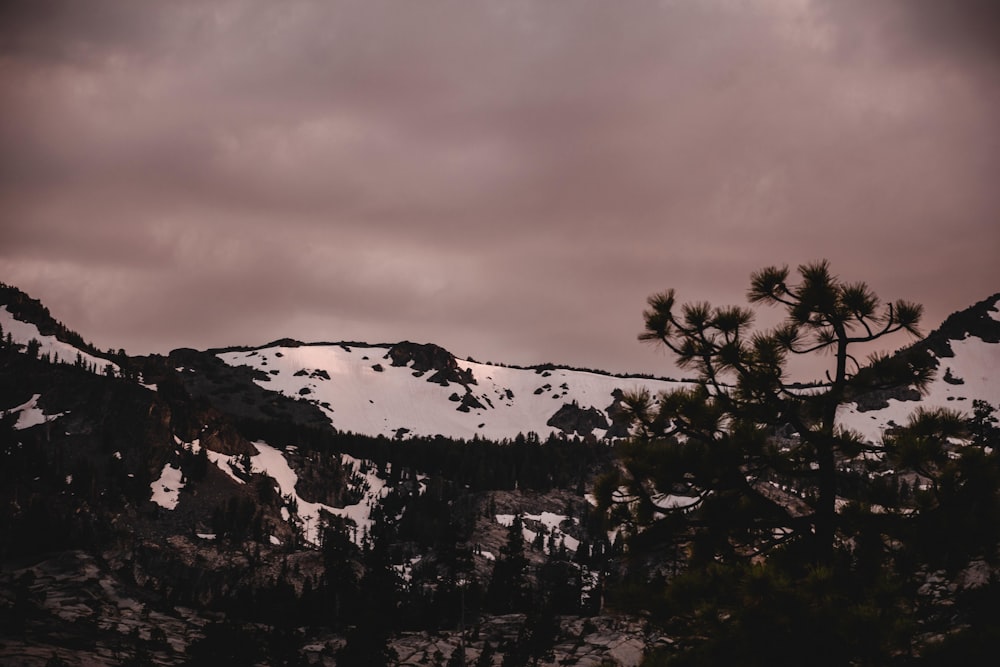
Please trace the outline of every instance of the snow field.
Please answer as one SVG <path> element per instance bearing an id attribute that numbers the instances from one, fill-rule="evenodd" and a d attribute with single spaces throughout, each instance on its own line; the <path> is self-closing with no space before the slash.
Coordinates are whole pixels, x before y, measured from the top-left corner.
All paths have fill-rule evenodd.
<path id="1" fill-rule="evenodd" d="M 959 341 L 950 341 L 954 357 L 941 357 L 937 373 L 921 402 L 889 400 L 889 406 L 880 410 L 859 412 L 854 404 L 845 404 L 838 407 L 837 420 L 839 426 L 858 432 L 869 442 L 881 442 L 883 430 L 895 425 L 904 426 L 919 406 L 926 409 L 943 408 L 957 410 L 971 416 L 973 398 L 985 400 L 995 407 L 1000 406 L 1000 344 L 988 343 L 976 337 L 969 337 Z M 961 380 L 961 384 L 955 384 L 944 380 L 947 371 L 954 382 Z"/>
<path id="2" fill-rule="evenodd" d="M 371 470 L 363 475 L 363 485 L 367 490 L 359 502 L 342 508 L 306 501 L 294 490 L 298 479 L 282 451 L 261 440 L 253 443 L 258 453 L 250 457 L 250 468 L 244 472 L 252 474 L 264 474 L 274 480 L 278 487 L 280 495 L 288 501 L 281 509 L 281 516 L 287 522 L 301 522 L 305 541 L 318 545 L 322 511 L 349 519 L 356 525 L 355 541 L 359 542 L 372 526 L 371 511 L 389 491 L 384 481 Z M 246 483 L 234 472 L 241 469 L 240 455 L 229 456 L 206 449 L 207 459 L 238 484 Z M 363 468 L 362 462 L 346 454 L 341 454 L 342 463 L 350 470 L 359 471 Z M 175 443 L 196 453 L 201 449 L 198 438 L 187 444 L 174 435 Z M 170 510 L 177 506 L 176 499 L 170 507 L 156 500 L 156 486 L 159 481 L 154 483 L 154 501 Z M 164 468 L 163 479 L 167 472 L 169 465 Z M 290 511 L 289 506 L 295 506 L 296 512 Z M 176 483 L 180 481 L 179 470 Z"/>
<path id="3" fill-rule="evenodd" d="M 22 345 L 27 345 L 32 338 L 40 343 L 39 354 L 48 353 L 53 360 L 57 357 L 61 363 L 75 363 L 78 353 L 87 367 L 94 365 L 98 374 L 103 374 L 105 368 L 109 363 L 118 375 L 119 367 L 114 363 L 102 358 L 95 357 L 67 343 L 60 341 L 54 336 L 42 335 L 34 324 L 20 321 L 4 306 L 0 306 L 0 322 L 5 336 L 10 332 L 13 342 Z"/>
<path id="4" fill-rule="evenodd" d="M 552 535 L 556 543 L 562 541 L 568 550 L 575 552 L 579 546 L 579 540 L 563 532 L 560 527 L 563 522 L 568 520 L 568 517 L 549 512 L 543 512 L 539 514 L 521 514 L 522 520 L 527 520 L 537 522 L 544 526 L 548 535 Z M 511 514 L 497 514 L 495 518 L 498 524 L 505 527 L 510 527 L 513 523 L 515 515 Z M 539 533 L 524 526 L 522 533 L 526 543 L 531 544 Z M 545 554 L 549 553 L 547 536 L 543 548 Z"/>
<path id="5" fill-rule="evenodd" d="M 467 388 L 454 382 L 445 386 L 427 381 L 432 371 L 416 378 L 411 367 L 394 367 L 386 357 L 390 347 L 346 347 L 339 345 L 305 345 L 223 353 L 217 356 L 232 366 L 246 365 L 268 374 L 270 380 L 256 380 L 257 385 L 296 398 L 303 398 L 320 407 L 337 429 L 373 436 L 394 437 L 399 429 L 407 429 L 410 435 L 427 436 L 440 435 L 471 440 L 474 436 L 494 440 L 511 439 L 520 433 L 534 432 L 543 438 L 559 430 L 545 424 L 563 404 L 575 401 L 582 408 L 594 407 L 603 413 L 614 401 L 612 394 L 616 389 L 628 392 L 644 388 L 654 394 L 677 387 L 680 383 L 661 380 L 627 379 L 587 372 L 558 369 L 542 372 L 456 360 L 461 369 L 470 371 L 478 384 L 469 385 L 472 394 L 484 407 L 465 412 L 457 410 Z"/>

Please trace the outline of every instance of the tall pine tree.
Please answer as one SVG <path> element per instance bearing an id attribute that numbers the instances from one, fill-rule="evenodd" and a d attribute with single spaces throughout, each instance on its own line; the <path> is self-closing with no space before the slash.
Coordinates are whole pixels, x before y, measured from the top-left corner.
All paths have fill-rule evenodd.
<path id="1" fill-rule="evenodd" d="M 838 471 L 844 462 L 866 451 L 885 451 L 880 444 L 868 443 L 836 423 L 837 408 L 849 398 L 869 391 L 911 385 L 921 389 L 931 377 L 930 357 L 876 357 L 864 368 L 854 350 L 901 331 L 916 334 L 922 307 L 901 300 L 884 305 L 865 283 L 847 283 L 834 276 L 825 261 L 799 267 L 795 283 L 787 268 L 768 268 L 753 274 L 748 301 L 777 306 L 785 311 L 785 322 L 770 330 L 754 330 L 754 311 L 740 307 L 713 307 L 706 303 L 678 305 L 673 289 L 650 297 L 641 340 L 654 342 L 672 352 L 679 367 L 698 373 L 692 386 L 654 398 L 645 392 L 626 397 L 639 436 L 625 448 L 625 475 L 621 482 L 630 488 L 640 522 L 647 523 L 666 514 L 674 527 L 698 529 L 693 549 L 706 560 L 762 553 L 791 539 L 807 544 L 815 563 L 829 562 L 835 542 Z M 833 366 L 822 380 L 805 386 L 790 382 L 786 368 L 789 356 L 830 354 Z M 804 498 L 792 502 L 773 493 L 774 483 L 790 486 Z M 674 495 L 666 501 L 656 493 Z M 605 493 L 605 506 L 614 500 Z"/>

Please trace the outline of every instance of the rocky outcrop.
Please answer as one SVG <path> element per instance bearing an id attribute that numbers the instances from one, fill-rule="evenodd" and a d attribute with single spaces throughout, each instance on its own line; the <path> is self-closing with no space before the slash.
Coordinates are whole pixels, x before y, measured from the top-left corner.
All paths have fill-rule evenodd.
<path id="1" fill-rule="evenodd" d="M 258 454 L 256 448 L 229 423 L 222 423 L 215 425 L 209 425 L 200 435 L 200 444 L 212 451 L 227 455 L 238 455 L 245 454 L 252 456 Z"/>
<path id="2" fill-rule="evenodd" d="M 860 396 L 855 401 L 858 412 L 865 412 L 875 410 L 880 410 L 889 407 L 889 399 L 900 401 L 918 401 L 922 398 L 920 392 L 914 388 L 905 386 L 891 389 L 874 391 Z"/>
<path id="3" fill-rule="evenodd" d="M 396 367 L 409 366 L 417 373 L 433 372 L 426 380 L 446 386 L 451 382 L 468 386 L 476 383 L 470 369 L 461 369 L 453 355 L 445 349 L 433 344 L 421 344 L 405 341 L 396 344 L 390 348 L 386 356 L 390 359 L 391 365 Z"/>
<path id="4" fill-rule="evenodd" d="M 609 439 L 614 438 L 621 438 L 630 436 L 630 429 L 632 425 L 632 419 L 622 402 L 625 394 L 619 389 L 615 389 L 612 393 L 613 400 L 611 404 L 604 409 L 610 423 L 605 437 Z"/>
<path id="5" fill-rule="evenodd" d="M 455 409 L 462 412 L 468 412 L 473 409 L 485 409 L 485 407 L 469 390 L 461 399 L 460 406 Z"/>
<path id="6" fill-rule="evenodd" d="M 571 403 L 564 403 L 551 418 L 547 421 L 547 425 L 559 429 L 568 435 L 576 434 L 582 436 L 593 435 L 594 429 L 608 429 L 609 425 L 603 413 L 595 408 L 581 408 L 575 401 Z"/>

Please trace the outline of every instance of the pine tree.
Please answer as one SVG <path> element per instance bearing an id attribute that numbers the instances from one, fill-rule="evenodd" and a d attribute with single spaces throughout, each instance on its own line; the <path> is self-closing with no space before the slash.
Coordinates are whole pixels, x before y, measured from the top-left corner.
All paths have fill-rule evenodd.
<path id="1" fill-rule="evenodd" d="M 767 332 L 753 330 L 754 312 L 743 307 L 713 307 L 704 302 L 678 306 L 673 289 L 650 297 L 641 340 L 654 342 L 672 352 L 679 367 L 698 372 L 694 385 L 663 395 L 656 401 L 646 392 L 626 397 L 639 435 L 624 448 L 626 479 L 641 520 L 667 513 L 670 526 L 698 529 L 692 548 L 696 556 L 706 560 L 765 552 L 779 544 L 794 540 L 807 543 L 816 562 L 829 562 L 835 542 L 838 465 L 866 451 L 885 450 L 837 427 L 836 410 L 844 401 L 867 391 L 910 385 L 922 388 L 931 378 L 930 356 L 874 357 L 864 369 L 854 355 L 855 348 L 903 331 L 916 335 L 922 307 L 901 300 L 884 305 L 864 283 L 846 283 L 833 275 L 826 261 L 798 267 L 798 282 L 791 283 L 788 268 L 767 268 L 753 275 L 748 301 L 778 306 L 785 311 L 785 322 Z M 789 356 L 832 353 L 834 367 L 824 380 L 804 387 L 788 381 L 786 367 Z M 806 495 L 804 503 L 789 503 L 771 493 L 769 482 L 780 480 Z M 688 498 L 672 507 L 658 506 L 654 499 L 656 490 Z M 780 429 L 792 430 L 797 436 L 777 442 Z M 605 492 L 604 505 L 613 503 Z"/>
<path id="2" fill-rule="evenodd" d="M 698 373 L 692 386 L 654 398 L 641 393 L 628 397 L 636 436 L 620 448 L 621 470 L 594 487 L 605 509 L 625 499 L 636 523 L 649 523 L 630 543 L 630 563 L 654 553 L 661 560 L 680 550 L 686 561 L 664 578 L 632 573 L 608 593 L 621 605 L 629 593 L 679 640 L 668 652 L 670 665 L 729 664 L 887 664 L 910 652 L 934 621 L 917 594 L 930 571 L 957 572 L 975 560 L 995 558 L 1000 537 L 1000 456 L 988 406 L 978 405 L 971 423 L 950 410 L 917 411 L 906 425 L 885 434 L 881 442 L 872 443 L 838 426 L 837 408 L 872 391 L 908 387 L 924 389 L 934 373 L 934 359 L 919 345 L 891 357 L 878 353 L 862 364 L 855 350 L 899 332 L 917 333 L 921 307 L 902 301 L 883 304 L 865 284 L 843 282 L 822 262 L 800 267 L 794 282 L 787 268 L 769 268 L 752 275 L 749 302 L 775 305 L 784 310 L 786 321 L 767 331 L 753 330 L 754 312 L 740 307 L 714 308 L 707 304 L 678 305 L 672 291 L 650 297 L 642 339 L 662 345 L 676 357 L 679 366 Z M 793 355 L 828 353 L 831 367 L 823 380 L 807 384 L 791 383 L 786 370 Z M 981 607 L 965 606 L 959 595 L 942 610 L 952 624 L 973 623 Z M 980 647 L 997 639 L 992 634 L 961 631 L 954 636 Z M 903 475 L 917 479 L 910 504 L 902 506 L 910 485 Z M 881 474 L 869 480 L 871 460 Z M 884 506 L 873 512 L 872 498 Z"/>

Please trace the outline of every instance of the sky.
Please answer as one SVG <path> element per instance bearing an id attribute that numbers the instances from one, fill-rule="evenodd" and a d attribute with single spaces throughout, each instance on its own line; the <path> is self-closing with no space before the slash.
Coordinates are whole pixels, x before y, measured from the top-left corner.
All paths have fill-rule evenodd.
<path id="1" fill-rule="evenodd" d="M 623 372 L 672 373 L 669 356 L 637 339 L 647 296 L 674 287 L 681 300 L 744 305 L 750 274 L 761 267 L 827 259 L 841 279 L 866 281 L 881 297 L 925 304 L 924 328 L 1000 290 L 1000 4 L 991 0 L 746 0 L 663 1 L 509 0 L 284 2 L 211 0 L 167 2 L 12 0 L 0 6 L 0 279 L 42 299 L 56 317 L 97 345 L 144 354 L 179 348 L 261 344 L 285 336 L 305 341 L 434 342 L 463 357 L 524 365 L 551 362 Z"/>

